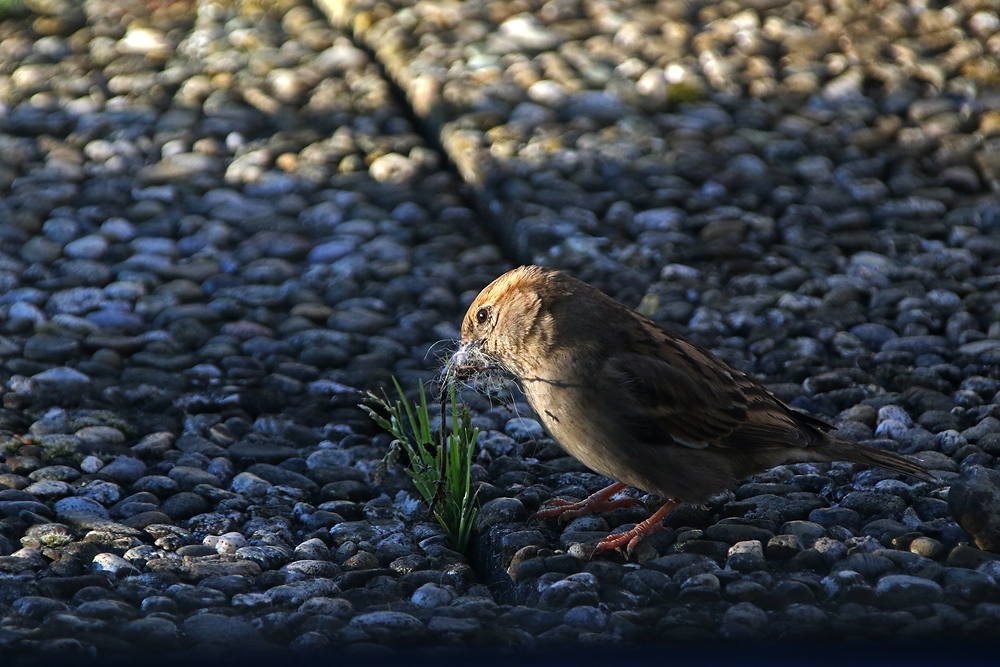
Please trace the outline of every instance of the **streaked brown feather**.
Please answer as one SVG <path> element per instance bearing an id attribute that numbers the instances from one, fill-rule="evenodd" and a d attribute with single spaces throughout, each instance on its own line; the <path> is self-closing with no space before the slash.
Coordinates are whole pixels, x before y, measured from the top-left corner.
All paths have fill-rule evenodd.
<path id="1" fill-rule="evenodd" d="M 689 443 L 721 448 L 772 448 L 784 446 L 805 447 L 825 442 L 822 431 L 831 427 L 824 422 L 795 411 L 740 372 L 727 366 L 704 348 L 668 332 L 652 321 L 642 318 L 646 335 L 652 330 L 656 335 L 653 344 L 641 346 L 643 354 L 625 353 L 608 358 L 604 374 L 613 382 L 617 380 L 632 399 L 631 405 L 640 407 L 630 413 L 635 432 L 647 434 L 642 440 L 650 444 Z"/>

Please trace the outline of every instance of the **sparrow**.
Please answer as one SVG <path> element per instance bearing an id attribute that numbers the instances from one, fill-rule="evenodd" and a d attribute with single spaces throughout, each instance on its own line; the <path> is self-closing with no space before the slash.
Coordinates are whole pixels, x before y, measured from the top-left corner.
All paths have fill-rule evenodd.
<path id="1" fill-rule="evenodd" d="M 597 545 L 594 554 L 624 546 L 628 556 L 643 537 L 660 528 L 664 517 L 680 503 L 701 503 L 745 478 L 782 464 L 844 460 L 883 468 L 933 483 L 937 481 L 923 465 L 892 453 L 873 449 L 831 434 L 832 425 L 794 409 L 701 346 L 666 329 L 591 286 L 561 271 L 539 266 L 523 266 L 502 275 L 481 291 L 463 319 L 460 346 L 446 364 L 445 375 L 453 381 L 474 381 L 513 375 L 547 432 L 572 456 L 615 483 L 576 504 L 556 498 L 543 506 L 534 518 L 557 516 L 566 519 L 637 503 L 634 498 L 613 499 L 629 485 L 670 499 L 657 512 L 627 532 L 610 535 Z"/>

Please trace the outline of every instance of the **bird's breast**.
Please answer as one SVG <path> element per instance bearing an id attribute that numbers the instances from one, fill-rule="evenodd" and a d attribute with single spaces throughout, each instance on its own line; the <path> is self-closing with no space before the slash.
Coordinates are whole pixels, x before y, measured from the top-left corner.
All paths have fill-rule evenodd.
<path id="1" fill-rule="evenodd" d="M 550 435 L 570 454 L 598 473 L 620 480 L 620 473 L 617 463 L 621 459 L 619 450 L 629 438 L 623 433 L 617 433 L 612 412 L 608 411 L 597 391 L 592 388 L 568 382 L 557 383 L 539 381 L 524 383 L 526 397 Z"/>
<path id="2" fill-rule="evenodd" d="M 621 408 L 620 396 L 609 395 L 612 389 L 578 383 L 526 382 L 524 386 L 526 397 L 550 435 L 572 456 L 597 473 L 641 489 L 685 502 L 704 502 L 710 495 L 723 489 L 736 479 L 729 460 L 716 452 L 667 443 L 655 445 L 636 441 L 630 432 L 629 417 Z"/>

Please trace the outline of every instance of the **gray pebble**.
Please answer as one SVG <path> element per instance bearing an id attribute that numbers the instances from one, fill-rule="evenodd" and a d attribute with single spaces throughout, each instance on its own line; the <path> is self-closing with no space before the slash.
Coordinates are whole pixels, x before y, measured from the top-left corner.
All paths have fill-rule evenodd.
<path id="1" fill-rule="evenodd" d="M 504 428 L 505 433 L 516 441 L 522 442 L 538 440 L 544 436 L 544 429 L 536 420 L 523 417 L 517 417 L 508 421 Z"/>
<path id="2" fill-rule="evenodd" d="M 242 642 L 253 641 L 259 637 L 259 631 L 247 621 L 240 618 L 208 613 L 191 616 L 184 620 L 181 626 L 185 635 L 192 640 L 199 642 L 233 646 Z"/>
<path id="3" fill-rule="evenodd" d="M 943 591 L 940 585 L 933 581 L 908 575 L 888 575 L 881 578 L 876 587 L 876 594 L 878 602 L 883 606 L 896 609 L 910 607 L 923 604 L 931 604 L 939 602 L 943 599 Z"/>
<path id="4" fill-rule="evenodd" d="M 455 599 L 455 594 L 448 589 L 432 583 L 428 583 L 423 585 L 414 592 L 410 601 L 420 607 L 431 609 L 448 605 Z"/>
<path id="5" fill-rule="evenodd" d="M 108 511 L 101 504 L 92 498 L 81 496 L 63 498 L 56 502 L 53 507 L 57 515 L 68 514 L 83 515 L 103 519 L 110 519 Z"/>
<path id="6" fill-rule="evenodd" d="M 378 611 L 358 615 L 350 621 L 350 626 L 363 631 L 377 641 L 400 643 L 416 637 L 426 631 L 424 624 L 412 615 L 401 612 L 383 611 Z"/>
<path id="7" fill-rule="evenodd" d="M 949 510 L 961 526 L 973 536 L 978 546 L 982 549 L 993 551 L 1000 547 L 1000 524 L 997 519 L 1000 515 L 1000 473 L 977 465 L 962 468 L 959 478 L 954 481 L 948 496 Z"/>
<path id="8" fill-rule="evenodd" d="M 146 466 L 140 461 L 133 458 L 121 456 L 116 458 L 110 463 L 104 466 L 99 472 L 100 476 L 113 482 L 120 484 L 130 484 L 135 482 L 141 478 L 146 474 Z"/>

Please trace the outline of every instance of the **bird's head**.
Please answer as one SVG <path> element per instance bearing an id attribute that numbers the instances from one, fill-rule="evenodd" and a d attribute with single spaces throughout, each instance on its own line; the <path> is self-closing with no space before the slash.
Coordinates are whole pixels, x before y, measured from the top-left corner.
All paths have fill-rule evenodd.
<path id="1" fill-rule="evenodd" d="M 499 277 L 481 291 L 468 310 L 462 323 L 460 347 L 448 364 L 461 376 L 462 371 L 473 374 L 489 368 L 498 367 L 523 378 L 532 366 L 532 355 L 543 351 L 552 335 L 550 307 L 563 289 L 562 282 L 572 279 L 558 271 L 538 266 L 522 266 Z"/>

